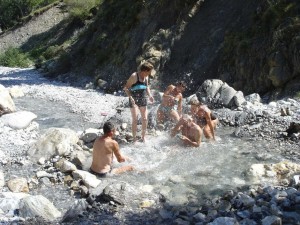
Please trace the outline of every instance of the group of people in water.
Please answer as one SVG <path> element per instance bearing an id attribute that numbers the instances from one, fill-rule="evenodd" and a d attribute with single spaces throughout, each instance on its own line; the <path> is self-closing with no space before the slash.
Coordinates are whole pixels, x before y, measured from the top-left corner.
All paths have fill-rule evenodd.
<path id="1" fill-rule="evenodd" d="M 187 87 L 185 82 L 181 81 L 173 85 L 169 85 L 163 94 L 162 99 L 157 111 L 157 124 L 163 124 L 167 121 L 172 121 L 174 125 L 170 132 L 172 137 L 177 136 L 185 146 L 199 147 L 201 143 L 202 133 L 209 140 L 215 140 L 215 130 L 218 120 L 207 106 L 203 104 L 195 97 L 190 100 L 190 114 L 183 114 L 182 110 L 183 98 L 182 94 Z M 138 112 L 140 112 L 142 122 L 141 141 L 145 143 L 145 139 L 148 122 L 148 112 L 147 110 L 148 98 L 151 104 L 154 100 L 148 84 L 148 78 L 153 69 L 153 65 L 148 62 L 144 62 L 140 67 L 139 71 L 132 74 L 127 81 L 124 87 L 125 92 L 129 98 L 129 102 L 132 118 L 132 130 L 133 142 L 137 142 L 137 134 Z M 113 154 L 117 159 L 119 163 L 130 160 L 121 154 L 118 143 L 113 138 L 117 128 L 110 122 L 106 122 L 103 127 L 104 134 L 95 140 L 93 148 L 93 160 L 90 168 L 90 172 L 100 177 L 105 176 L 110 173 L 117 174 L 127 171 L 133 170 L 133 167 L 129 165 L 112 169 L 112 164 Z"/>

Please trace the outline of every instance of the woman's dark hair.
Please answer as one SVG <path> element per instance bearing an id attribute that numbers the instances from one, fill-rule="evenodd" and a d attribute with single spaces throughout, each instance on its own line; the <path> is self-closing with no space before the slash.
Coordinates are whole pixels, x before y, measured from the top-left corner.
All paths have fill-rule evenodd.
<path id="1" fill-rule="evenodd" d="M 180 81 L 176 83 L 176 86 L 180 86 L 184 88 L 187 88 L 187 86 L 186 82 L 182 81 Z"/>
<path id="2" fill-rule="evenodd" d="M 105 122 L 105 124 L 103 126 L 103 130 L 104 134 L 107 134 L 115 129 L 115 127 L 113 123 L 109 122 Z"/>
<path id="3" fill-rule="evenodd" d="M 148 62 L 144 62 L 140 67 L 140 71 L 151 71 L 153 69 L 153 65 L 152 64 Z"/>

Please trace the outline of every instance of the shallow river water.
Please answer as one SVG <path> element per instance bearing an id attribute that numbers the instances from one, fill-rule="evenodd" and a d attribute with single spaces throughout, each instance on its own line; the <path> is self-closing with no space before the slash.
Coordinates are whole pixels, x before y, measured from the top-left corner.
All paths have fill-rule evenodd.
<path id="1" fill-rule="evenodd" d="M 231 135 L 233 132 L 233 128 L 219 127 L 216 133 L 217 137 L 217 141 L 212 143 L 208 142 L 204 139 L 199 148 L 190 148 L 182 146 L 175 138 L 170 138 L 169 134 L 165 132 L 158 136 L 147 136 L 147 143 L 140 143 L 121 145 L 122 152 L 132 158 L 132 163 L 138 172 L 123 174 L 121 179 L 143 189 L 151 187 L 154 192 L 158 192 L 166 194 L 169 200 L 175 204 L 184 204 L 193 200 L 198 201 L 206 195 L 210 196 L 215 194 L 219 194 L 229 189 L 233 189 L 246 186 L 252 184 L 245 177 L 245 171 L 250 168 L 251 164 L 271 162 L 275 163 L 281 160 L 280 155 L 272 155 L 268 153 L 272 146 L 267 142 L 256 142 L 249 140 L 237 138 Z M 73 113 L 63 104 L 59 102 L 47 102 L 47 100 L 35 99 L 28 97 L 14 100 L 16 105 L 20 110 L 28 110 L 34 112 L 38 117 L 37 121 L 40 125 L 41 130 L 53 127 L 63 127 L 72 129 L 76 131 L 84 130 L 89 127 L 98 127 L 96 124 L 88 123 L 79 115 Z M 114 166 L 119 166 L 117 162 Z"/>

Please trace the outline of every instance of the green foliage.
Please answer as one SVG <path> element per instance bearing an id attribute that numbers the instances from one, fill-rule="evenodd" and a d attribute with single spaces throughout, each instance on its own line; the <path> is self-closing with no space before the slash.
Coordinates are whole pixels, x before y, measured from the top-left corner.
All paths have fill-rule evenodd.
<path id="1" fill-rule="evenodd" d="M 102 2 L 102 0 L 65 0 L 65 3 L 68 5 L 69 11 L 71 18 L 76 19 L 80 19 L 78 20 L 83 21 L 87 19 L 90 15 L 90 10 Z"/>
<path id="2" fill-rule="evenodd" d="M 0 0 L 0 28 L 5 30 L 15 25 L 19 22 L 20 22 L 23 17 L 28 15 L 33 11 L 39 8 L 54 2 L 57 0 Z"/>
<path id="3" fill-rule="evenodd" d="M 19 49 L 10 47 L 5 53 L 0 55 L 0 65 L 10 67 L 29 67 L 31 64 L 32 66 L 32 61 L 30 60 L 26 54 L 22 53 Z"/>
<path id="4" fill-rule="evenodd" d="M 43 55 L 46 60 L 49 59 L 51 59 L 56 57 L 60 55 L 60 53 L 64 52 L 63 51 L 62 47 L 58 46 L 59 45 L 55 45 L 53 46 L 49 46 L 45 52 L 44 51 Z"/>

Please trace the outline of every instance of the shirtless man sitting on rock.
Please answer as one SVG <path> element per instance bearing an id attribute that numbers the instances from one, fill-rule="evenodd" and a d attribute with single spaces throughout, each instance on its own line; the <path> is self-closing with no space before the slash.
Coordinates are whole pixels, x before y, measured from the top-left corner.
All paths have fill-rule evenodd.
<path id="1" fill-rule="evenodd" d="M 194 147 L 199 147 L 201 142 L 202 131 L 200 127 L 195 123 L 193 121 L 192 117 L 186 114 L 182 116 L 176 125 L 171 131 L 171 136 L 174 137 L 175 135 L 186 145 Z M 181 134 L 177 134 L 180 130 L 181 132 Z"/>
<path id="2" fill-rule="evenodd" d="M 133 166 L 129 165 L 124 166 L 112 169 L 113 154 L 117 158 L 118 163 L 125 162 L 128 158 L 122 155 L 117 141 L 113 140 L 113 137 L 116 131 L 114 125 L 110 122 L 106 122 L 103 127 L 104 134 L 96 139 L 93 146 L 93 158 L 91 167 L 89 172 L 99 177 L 105 177 L 108 173 L 115 174 L 119 174 L 127 171 L 131 171 L 134 169 Z"/>
<path id="3" fill-rule="evenodd" d="M 185 82 L 181 81 L 176 84 L 176 86 L 172 85 L 169 85 L 165 91 L 162 97 L 162 101 L 157 111 L 157 124 L 162 124 L 167 120 L 169 119 L 177 123 L 179 120 L 182 113 L 182 92 L 185 90 L 186 86 Z"/>
<path id="4" fill-rule="evenodd" d="M 203 104 L 202 104 L 196 97 L 191 99 L 190 103 L 191 107 L 191 111 L 192 117 L 196 124 L 200 126 L 203 131 L 205 137 L 210 140 L 215 140 L 215 129 L 218 123 L 218 120 L 207 106 Z"/>

